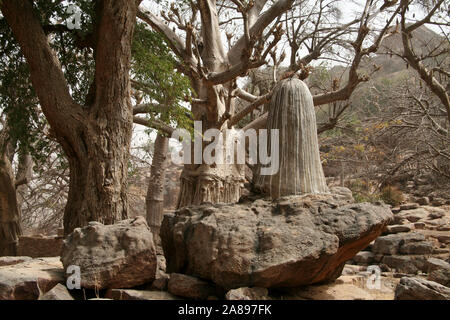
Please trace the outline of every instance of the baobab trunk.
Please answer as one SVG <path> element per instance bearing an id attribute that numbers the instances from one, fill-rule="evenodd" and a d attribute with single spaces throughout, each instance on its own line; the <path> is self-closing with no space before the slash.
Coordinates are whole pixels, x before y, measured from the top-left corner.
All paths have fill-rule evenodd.
<path id="1" fill-rule="evenodd" d="M 279 141 L 272 141 L 269 133 L 268 144 L 268 150 L 271 150 L 271 143 L 279 143 L 279 171 L 272 175 L 258 175 L 255 180 L 255 187 L 274 198 L 291 195 L 329 193 L 322 167 L 319 150 L 315 111 L 312 96 L 306 84 L 297 78 L 282 80 L 275 88 L 271 101 L 267 124 L 267 130 L 279 129 Z"/>
<path id="2" fill-rule="evenodd" d="M 180 197 L 178 203 L 178 208 L 190 205 L 199 205 L 203 203 L 237 203 L 239 200 L 245 179 L 245 173 L 242 165 L 225 164 L 221 165 L 211 165 L 203 164 L 197 167 L 191 166 L 185 166 L 181 176 L 181 186 Z M 190 169 L 194 167 L 194 171 Z"/>
<path id="3" fill-rule="evenodd" d="M 20 217 L 20 210 L 18 206 L 16 194 L 15 181 L 10 161 L 4 154 L 0 160 L 0 256 L 15 256 L 17 253 L 17 249 L 19 238 L 21 234 Z"/>
<path id="4" fill-rule="evenodd" d="M 167 165 L 167 156 L 168 152 L 169 138 L 159 133 L 156 138 L 154 148 L 150 179 L 147 192 L 146 201 L 146 213 L 147 222 L 157 242 L 159 241 L 159 231 L 163 217 L 164 211 L 164 194 L 165 180 Z"/>
<path id="5" fill-rule="evenodd" d="M 197 143 L 202 146 L 200 160 L 201 164 L 195 164 L 195 151 L 193 146 L 191 158 L 192 164 L 185 164 L 181 177 L 180 195 L 178 201 L 178 208 L 193 205 L 199 205 L 203 203 L 235 203 L 239 201 L 245 180 L 245 167 L 241 164 L 227 164 L 224 159 L 211 164 L 206 162 L 205 153 L 210 154 L 206 148 L 212 145 L 213 142 L 203 141 Z M 208 108 L 201 108 L 201 110 L 206 110 L 206 114 L 196 114 L 196 109 L 194 105 L 193 109 L 194 113 L 194 118 L 202 122 L 202 132 L 195 133 L 201 138 L 208 129 L 222 129 L 219 125 L 221 116 L 225 113 L 224 101 L 227 90 L 221 86 L 215 86 L 210 89 L 219 96 L 214 107 Z M 225 148 L 223 148 L 223 155 L 226 154 Z M 207 100 L 208 96 L 200 96 Z M 228 126 L 225 121 L 223 127 Z M 227 142 L 223 140 L 223 146 Z M 209 96 L 209 100 L 213 99 Z"/>

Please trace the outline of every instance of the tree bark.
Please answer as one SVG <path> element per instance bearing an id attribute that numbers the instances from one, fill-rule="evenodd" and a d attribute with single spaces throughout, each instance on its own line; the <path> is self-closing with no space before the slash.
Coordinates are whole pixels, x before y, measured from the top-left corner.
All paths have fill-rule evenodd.
<path id="1" fill-rule="evenodd" d="M 243 36 L 239 39 L 227 53 L 225 52 L 220 31 L 216 0 L 198 0 L 197 4 L 201 18 L 201 41 L 193 45 L 192 37 L 192 33 L 188 32 L 186 41 L 177 36 L 173 30 L 155 15 L 151 13 L 139 12 L 139 18 L 147 22 L 156 30 L 165 36 L 166 40 L 174 53 L 185 63 L 183 71 L 191 80 L 192 87 L 196 94 L 195 100 L 192 104 L 192 112 L 194 116 L 194 120 L 202 122 L 202 134 L 207 130 L 213 128 L 218 129 L 227 128 L 230 120 L 234 113 L 235 89 L 234 82 L 238 76 L 243 76 L 249 69 L 262 65 L 263 61 L 254 61 L 250 59 L 254 48 L 249 43 L 252 38 L 257 39 L 273 21 L 292 6 L 294 0 L 277 0 L 265 12 L 261 13 L 268 0 L 256 0 L 247 14 L 247 26 Z M 239 200 L 245 179 L 244 165 L 225 164 L 221 165 L 210 165 L 204 164 L 185 164 L 181 179 L 181 188 L 178 207 L 199 204 L 206 202 L 219 203 L 233 203 Z"/>
<path id="2" fill-rule="evenodd" d="M 1 2 L 1 9 L 19 44 L 29 66 L 32 84 L 37 94 L 44 113 L 50 125 L 67 156 L 70 166 L 70 184 L 68 198 L 64 216 L 64 232 L 67 236 L 75 228 L 84 226 L 90 221 L 97 221 L 107 224 L 126 218 L 128 208 L 126 192 L 128 161 L 132 130 L 132 107 L 129 95 L 130 87 L 129 75 L 131 54 L 131 43 L 139 1 L 117 0 L 113 1 L 109 0 L 98 1 L 97 20 L 95 31 L 98 35 L 94 50 L 96 59 L 95 78 L 92 88 L 93 95 L 87 105 L 79 105 L 72 98 L 60 64 L 48 41 L 39 20 L 34 14 L 31 2 L 27 0 L 6 0 Z"/>
<path id="3" fill-rule="evenodd" d="M 268 154 L 273 142 L 279 146 L 279 171 L 271 175 L 260 175 L 258 171 L 255 180 L 255 188 L 269 195 L 274 199 L 289 195 L 310 194 L 320 194 L 329 192 L 321 164 L 318 141 L 316 119 L 312 96 L 307 85 L 300 80 L 295 78 L 282 80 L 275 88 L 270 105 L 267 126 L 267 131 L 279 130 L 279 141 L 272 141 L 270 135 L 268 139 Z M 270 155 L 273 157 L 278 155 Z"/>
<path id="4" fill-rule="evenodd" d="M 21 234 L 20 215 L 20 211 L 17 200 L 16 193 L 14 173 L 11 164 L 10 155 L 8 151 L 8 144 L 6 140 L 6 130 L 0 133 L 0 256 L 13 256 L 17 255 L 17 250 L 19 238 Z"/>
<path id="5" fill-rule="evenodd" d="M 159 239 L 159 230 L 162 222 L 164 211 L 164 192 L 167 163 L 167 156 L 168 152 L 169 138 L 159 133 L 156 138 L 154 148 L 150 180 L 148 186 L 146 200 L 146 213 L 147 221 L 157 242 Z"/>

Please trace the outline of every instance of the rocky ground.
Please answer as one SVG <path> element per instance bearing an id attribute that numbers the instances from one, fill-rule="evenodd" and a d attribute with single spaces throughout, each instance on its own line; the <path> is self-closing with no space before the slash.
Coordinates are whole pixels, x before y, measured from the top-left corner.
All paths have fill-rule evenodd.
<path id="1" fill-rule="evenodd" d="M 164 250 L 154 246 L 152 235 L 143 218 L 128 220 L 112 226 L 91 223 L 88 227 L 76 231 L 65 241 L 61 257 L 36 258 L 26 257 L 0 257 L 0 300 L 35 299 L 47 300 L 94 299 L 134 300 L 213 299 L 244 300 L 280 299 L 285 300 L 341 300 L 450 299 L 450 205 L 431 204 L 423 198 L 391 210 L 382 204 L 374 205 L 354 204 L 342 188 L 334 198 L 290 198 L 273 205 L 263 200 L 248 200 L 235 206 L 205 206 L 169 215 L 165 220 L 161 233 Z M 64 272 L 72 265 L 81 266 L 81 290 L 67 290 L 74 278 Z"/>

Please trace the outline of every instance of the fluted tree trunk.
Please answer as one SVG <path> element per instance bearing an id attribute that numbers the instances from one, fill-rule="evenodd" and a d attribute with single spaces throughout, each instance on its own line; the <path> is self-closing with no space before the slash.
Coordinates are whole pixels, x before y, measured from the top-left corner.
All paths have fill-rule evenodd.
<path id="1" fill-rule="evenodd" d="M 129 76 L 131 53 L 131 42 L 135 25 L 137 9 L 140 1 L 117 0 L 102 0 L 96 2 L 96 22 L 93 33 L 95 41 L 92 45 L 95 59 L 95 79 L 91 86 L 90 94 L 85 105 L 80 105 L 72 99 L 69 88 L 56 54 L 51 47 L 29 0 L 3 0 L 0 8 L 21 48 L 29 66 L 32 84 L 44 113 L 56 137 L 66 154 L 70 167 L 70 181 L 68 199 L 64 216 L 64 231 L 66 235 L 72 232 L 74 228 L 84 226 L 90 221 L 100 221 L 108 225 L 127 217 L 128 206 L 126 194 L 128 161 L 132 130 L 132 108 L 129 94 L 130 88 Z"/>
<path id="2" fill-rule="evenodd" d="M 148 186 L 146 200 L 146 217 L 153 234 L 158 242 L 159 236 L 159 230 L 162 222 L 164 211 L 164 197 L 165 179 L 168 160 L 167 158 L 168 154 L 169 138 L 158 132 L 155 142 L 151 170 L 151 174 Z"/>
<path id="3" fill-rule="evenodd" d="M 267 131 L 279 130 L 279 141 L 272 141 L 270 134 L 268 140 L 268 154 L 271 149 L 271 144 L 275 143 L 279 144 L 279 171 L 272 175 L 258 175 L 255 180 L 255 187 L 268 194 L 273 198 L 291 195 L 328 193 L 328 189 L 322 167 L 319 150 L 315 110 L 312 96 L 306 84 L 298 79 L 285 79 L 275 87 L 269 110 L 267 125 Z"/>

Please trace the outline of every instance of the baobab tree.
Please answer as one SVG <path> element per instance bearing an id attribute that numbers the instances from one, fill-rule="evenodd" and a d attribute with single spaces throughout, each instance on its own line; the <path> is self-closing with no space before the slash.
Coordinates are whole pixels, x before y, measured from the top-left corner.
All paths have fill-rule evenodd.
<path id="1" fill-rule="evenodd" d="M 138 13 L 138 17 L 164 36 L 169 46 L 178 59 L 177 69 L 190 79 L 194 95 L 191 106 L 194 119 L 202 122 L 202 133 L 210 128 L 222 129 L 231 128 L 247 115 L 270 100 L 272 92 L 270 91 L 261 96 L 255 96 L 240 88 L 237 83 L 238 77 L 245 77 L 248 71 L 266 65 L 268 57 L 272 57 L 275 65 L 279 65 L 284 55 L 276 50 L 276 46 L 284 38 L 283 15 L 294 7 L 307 3 L 306 1 L 282 0 L 271 2 L 265 0 L 245 1 L 233 0 L 227 1 L 200 0 L 187 3 L 172 3 L 169 12 L 158 13 L 142 9 Z M 335 101 L 348 99 L 359 83 L 367 80 L 368 76 L 360 73 L 358 68 L 363 57 L 375 52 L 384 38 L 388 35 L 388 28 L 398 11 L 389 16 L 385 25 L 371 32 L 371 22 L 379 12 L 376 1 L 367 1 L 359 17 L 350 23 L 335 25 L 325 30 L 313 28 L 307 39 L 316 39 L 308 58 L 297 59 L 295 50 L 289 73 L 279 78 L 287 77 L 301 70 L 304 79 L 308 75 L 307 64 L 311 61 L 320 57 L 337 39 L 353 51 L 350 63 L 348 81 L 341 86 L 337 86 L 334 91 L 313 97 L 314 105 L 322 105 Z M 244 182 L 244 170 L 238 165 L 213 166 L 204 164 L 186 164 L 181 179 L 181 190 L 179 207 L 206 202 L 237 202 L 241 191 L 240 185 Z M 230 33 L 226 33 L 228 21 L 238 21 L 240 29 L 236 38 Z M 264 128 L 267 120 L 267 114 L 249 124 L 246 128 Z M 247 107 L 236 113 L 235 106 L 236 99 L 241 99 L 250 103 Z M 294 46 L 298 46 L 307 42 L 297 43 L 297 33 L 289 42 Z M 373 35 L 371 44 L 367 46 L 369 35 Z M 343 36 L 352 31 L 352 35 Z"/>

